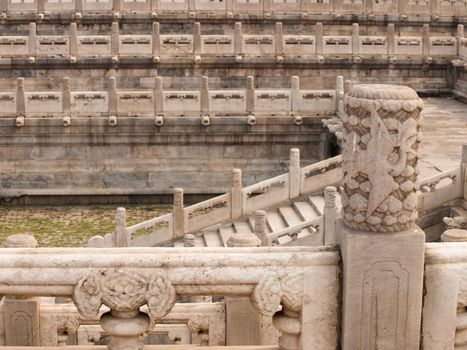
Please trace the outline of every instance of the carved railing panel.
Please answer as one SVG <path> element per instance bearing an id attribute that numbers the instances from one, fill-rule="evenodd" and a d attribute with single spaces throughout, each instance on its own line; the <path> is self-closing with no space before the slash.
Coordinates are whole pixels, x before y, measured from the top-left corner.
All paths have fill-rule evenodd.
<path id="1" fill-rule="evenodd" d="M 245 214 L 252 213 L 256 210 L 272 205 L 274 203 L 280 203 L 289 199 L 289 174 L 285 174 L 261 182 L 247 187 L 243 188 L 243 206 Z"/>
<path id="2" fill-rule="evenodd" d="M 184 209 L 184 219 L 185 223 L 184 226 L 191 232 L 193 232 L 204 227 L 211 222 L 216 221 L 221 222 L 227 220 L 231 217 L 231 202 L 230 193 L 225 194 L 200 203 L 195 204 Z"/>
<path id="3" fill-rule="evenodd" d="M 261 314 L 273 318 L 274 325 L 282 333 L 278 345 L 287 344 L 290 350 L 307 349 L 317 346 L 324 350 L 336 348 L 338 343 L 339 267 L 339 253 L 334 249 L 321 247 L 317 248 L 284 248 L 200 249 L 196 248 L 182 249 L 141 248 L 113 249 L 62 249 L 58 248 L 20 249 L 0 249 L 0 294 L 5 295 L 28 296 L 38 295 L 57 296 L 72 296 L 81 316 L 88 319 L 98 317 L 102 303 L 111 309 L 100 317 L 100 325 L 110 335 L 109 347 L 118 348 L 142 346 L 141 335 L 147 332 L 151 322 L 159 323 L 173 308 L 177 296 L 205 295 L 250 296 L 253 304 Z M 140 306 L 147 304 L 147 309 L 139 310 Z M 325 335 L 321 330 L 326 329 Z"/>
<path id="4" fill-rule="evenodd" d="M 313 193 L 322 189 L 323 187 L 338 184 L 342 179 L 342 157 L 341 155 L 307 166 L 301 169 L 301 193 Z"/>

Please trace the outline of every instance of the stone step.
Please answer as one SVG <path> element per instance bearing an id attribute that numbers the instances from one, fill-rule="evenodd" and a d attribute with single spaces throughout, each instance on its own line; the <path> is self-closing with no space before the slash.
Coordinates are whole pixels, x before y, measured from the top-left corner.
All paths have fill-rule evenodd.
<path id="1" fill-rule="evenodd" d="M 301 202 L 294 202 L 293 205 L 297 213 L 301 218 L 304 221 L 306 221 L 314 219 L 320 216 L 317 213 L 310 204 L 310 203 L 303 201 L 299 201 Z"/>
<path id="2" fill-rule="evenodd" d="M 217 231 L 209 231 L 203 233 L 203 237 L 205 242 L 205 246 L 208 247 L 218 247 L 223 246 L 223 243 L 221 238 Z"/>
<path id="3" fill-rule="evenodd" d="M 267 220 L 267 226 L 269 227 L 270 231 L 271 232 L 275 232 L 287 227 L 282 217 L 279 213 L 278 211 L 268 211 L 266 216 Z"/>
<path id="4" fill-rule="evenodd" d="M 252 233 L 253 231 L 250 225 L 249 221 L 237 221 L 233 223 L 234 227 L 236 233 L 244 232 L 248 233 Z"/>
<path id="5" fill-rule="evenodd" d="M 231 223 L 227 225 L 224 225 L 219 227 L 218 230 L 219 235 L 222 241 L 224 246 L 227 247 L 227 242 L 231 235 L 235 233 L 234 228 Z"/>
<path id="6" fill-rule="evenodd" d="M 284 221 L 287 225 L 288 227 L 292 226 L 296 226 L 298 224 L 303 221 L 293 207 L 279 207 L 279 212 L 282 217 Z"/>
<path id="7" fill-rule="evenodd" d="M 324 197 L 322 196 L 310 196 L 309 198 L 309 202 L 315 211 L 319 216 L 323 215 L 324 209 Z"/>

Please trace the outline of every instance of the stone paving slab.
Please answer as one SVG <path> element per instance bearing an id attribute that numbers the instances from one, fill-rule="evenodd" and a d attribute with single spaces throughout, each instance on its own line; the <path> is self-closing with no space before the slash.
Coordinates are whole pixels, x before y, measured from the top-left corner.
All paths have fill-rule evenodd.
<path id="1" fill-rule="evenodd" d="M 420 148 L 421 154 L 421 178 L 425 178 L 440 172 L 452 169 L 458 166 L 460 162 L 462 145 L 467 143 L 467 105 L 460 101 L 452 98 L 424 98 L 424 107 L 422 127 L 422 131 L 423 137 Z"/>

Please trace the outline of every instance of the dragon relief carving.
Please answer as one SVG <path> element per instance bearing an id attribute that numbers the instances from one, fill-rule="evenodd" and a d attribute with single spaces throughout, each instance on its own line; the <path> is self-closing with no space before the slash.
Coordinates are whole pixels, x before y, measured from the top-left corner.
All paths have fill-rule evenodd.
<path id="1" fill-rule="evenodd" d="M 344 128 L 343 161 L 344 181 L 344 189 L 341 196 L 344 220 L 347 226 L 360 230 L 378 232 L 393 232 L 406 230 L 418 217 L 417 208 L 418 200 L 415 192 L 419 186 L 417 181 L 418 167 L 418 149 L 421 136 L 419 131 L 423 104 L 414 91 L 407 87 L 382 85 L 358 85 L 346 98 L 346 114 L 343 118 Z"/>
<path id="2" fill-rule="evenodd" d="M 251 296 L 251 299 L 254 306 L 263 316 L 272 316 L 279 310 L 281 305 L 285 309 L 297 313 L 301 312 L 303 300 L 303 275 L 301 272 L 291 271 L 284 271 L 280 273 L 272 272 L 266 275 L 260 280 Z"/>
<path id="3" fill-rule="evenodd" d="M 76 305 L 78 310 L 83 317 L 88 318 L 96 317 L 102 304 L 104 304 L 112 310 L 119 311 L 130 311 L 139 309 L 139 307 L 147 303 L 151 320 L 159 319 L 167 315 L 174 305 L 176 300 L 176 294 L 173 286 L 166 276 L 159 272 L 153 273 L 148 277 L 129 271 L 114 269 L 107 269 L 99 271 L 93 271 L 86 274 L 76 285 L 73 292 L 73 300 Z"/>

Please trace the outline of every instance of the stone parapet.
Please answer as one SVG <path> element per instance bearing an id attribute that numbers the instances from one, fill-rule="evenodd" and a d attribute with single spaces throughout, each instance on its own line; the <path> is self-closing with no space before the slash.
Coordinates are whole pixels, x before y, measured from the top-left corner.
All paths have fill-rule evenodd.
<path id="1" fill-rule="evenodd" d="M 134 31 L 122 30 L 118 22 L 114 21 L 107 32 L 90 33 L 86 26 L 72 22 L 68 28 L 66 34 L 44 35 L 35 23 L 30 23 L 29 35 L 18 35 L 14 32 L 0 36 L 0 65 L 5 66 L 22 64 L 32 68 L 50 64 L 66 65 L 73 67 L 91 65 L 130 65 L 134 64 L 161 65 L 170 63 L 198 65 L 215 63 L 239 67 L 243 65 L 259 63 L 266 64 L 312 64 L 317 65 L 330 64 L 339 59 L 347 59 L 352 65 L 357 65 L 370 63 L 392 65 L 414 60 L 424 64 L 446 64 L 449 60 L 457 56 L 466 57 L 466 40 L 461 24 L 456 33 L 449 33 L 451 29 L 432 33 L 429 26 L 424 24 L 419 36 L 401 31 L 396 36 L 394 24 L 389 24 L 387 30 L 379 30 L 370 35 L 359 30 L 359 24 L 348 25 L 335 36 L 335 26 L 324 26 L 320 23 L 310 27 L 306 35 L 291 26 L 284 26 L 278 21 L 273 29 L 265 27 L 259 31 L 247 23 L 238 22 L 223 25 L 223 29 L 217 34 L 210 34 L 212 25 L 203 25 L 195 21 L 193 31 L 188 28 L 187 32 L 161 31 L 160 22 L 154 22 L 150 29 L 138 33 Z"/>
<path id="2" fill-rule="evenodd" d="M 4 19 L 18 13 L 24 16 L 32 15 L 41 20 L 49 20 L 52 12 L 60 12 L 76 19 L 84 20 L 94 15 L 107 15 L 112 19 L 131 18 L 161 18 L 168 17 L 188 20 L 196 18 L 211 19 L 215 18 L 230 19 L 236 18 L 261 19 L 294 19 L 311 20 L 324 15 L 334 20 L 341 20 L 348 16 L 358 16 L 371 21 L 388 19 L 388 17 L 402 21 L 428 19 L 439 21 L 452 16 L 460 17 L 467 16 L 467 5 L 462 1 L 437 0 L 414 2 L 380 2 L 373 0 L 366 0 L 350 2 L 344 0 L 318 1 L 312 1 L 298 0 L 293 2 L 260 0 L 247 2 L 241 0 L 213 1 L 194 0 L 168 1 L 161 0 L 127 1 L 122 0 L 93 2 L 85 0 L 60 1 L 56 2 L 39 0 L 28 2 L 19 2 L 8 0 L 1 0 L 0 9 Z"/>

